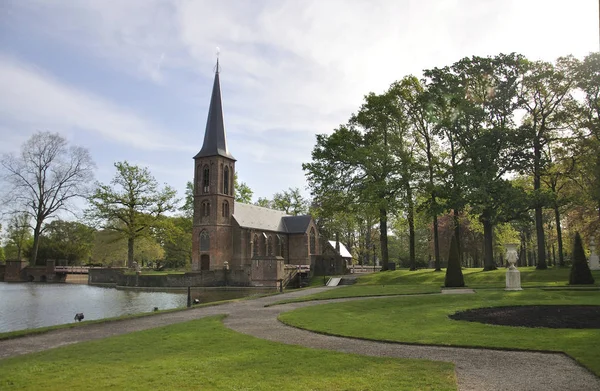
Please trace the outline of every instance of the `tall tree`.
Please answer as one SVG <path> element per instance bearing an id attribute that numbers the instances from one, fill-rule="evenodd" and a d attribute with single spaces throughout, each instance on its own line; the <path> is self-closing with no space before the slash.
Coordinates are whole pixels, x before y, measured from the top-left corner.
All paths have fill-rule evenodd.
<path id="1" fill-rule="evenodd" d="M 35 134 L 22 146 L 20 155 L 7 154 L 3 156 L 0 162 L 5 172 L 4 176 L 11 187 L 8 193 L 10 198 L 15 202 L 17 210 L 28 213 L 33 220 L 33 245 L 30 262 L 35 265 L 39 244 L 39 240 L 43 230 L 44 222 L 61 210 L 67 210 L 75 198 L 87 196 L 89 184 L 93 178 L 93 171 L 95 166 L 87 149 L 75 146 L 69 146 L 66 140 L 57 133 L 40 132 Z"/>
<path id="2" fill-rule="evenodd" d="M 7 247 L 15 249 L 14 254 L 10 253 L 5 254 L 10 258 L 14 256 L 17 260 L 21 260 L 24 253 L 27 248 L 27 243 L 29 243 L 31 238 L 30 215 L 27 213 L 21 213 L 11 216 L 10 220 L 9 220 L 5 238 L 7 242 Z"/>
<path id="3" fill-rule="evenodd" d="M 397 153 L 401 143 L 401 131 L 407 127 L 401 113 L 390 94 L 377 95 L 372 93 L 365 97 L 365 102 L 357 114 L 353 116 L 347 125 L 342 125 L 330 135 L 317 135 L 317 144 L 312 151 L 312 162 L 303 164 L 314 197 L 318 199 L 325 195 L 346 195 L 345 201 L 363 207 L 371 207 L 377 209 L 379 215 L 380 247 L 382 262 L 382 270 L 386 270 L 389 259 L 387 241 L 388 230 L 387 225 L 388 215 L 396 206 L 396 197 L 401 188 L 399 173 L 400 165 Z"/>
<path id="4" fill-rule="evenodd" d="M 473 211 L 478 213 L 484 232 L 484 270 L 492 270 L 496 268 L 493 255 L 493 230 L 495 224 L 512 220 L 519 216 L 523 211 L 525 199 L 522 191 L 514 186 L 504 177 L 518 168 L 523 159 L 522 146 L 523 142 L 514 122 L 514 113 L 518 105 L 517 90 L 522 72 L 523 57 L 512 54 L 486 58 L 478 57 L 466 58 L 454 64 L 450 69 L 460 81 L 451 99 L 456 104 L 461 120 L 461 126 L 455 128 L 455 137 L 464 154 L 465 172 L 470 173 L 465 178 L 465 186 L 470 190 L 464 194 Z"/>
<path id="5" fill-rule="evenodd" d="M 74 221 L 54 220 L 47 224 L 44 228 L 43 240 L 41 241 L 38 253 L 38 259 L 50 259 L 67 261 L 71 265 L 76 265 L 89 262 L 94 242 L 95 230 L 87 225 Z"/>
<path id="6" fill-rule="evenodd" d="M 283 192 L 274 194 L 272 202 L 272 208 L 283 211 L 288 214 L 296 216 L 297 215 L 302 215 L 307 213 L 309 204 L 307 200 L 303 198 L 300 192 L 299 188 L 289 188 L 288 190 L 284 190 Z"/>
<path id="7" fill-rule="evenodd" d="M 234 176 L 235 201 L 236 202 L 249 204 L 252 202 L 253 190 L 244 182 L 238 182 L 238 176 L 237 171 Z"/>
<path id="8" fill-rule="evenodd" d="M 120 233 L 128 242 L 127 266 L 132 268 L 134 260 L 134 245 L 137 238 L 151 235 L 150 230 L 160 224 L 161 218 L 165 213 L 176 209 L 176 191 L 166 184 L 161 190 L 157 182 L 148 169 L 131 165 L 127 161 L 114 163 L 117 172 L 110 185 L 97 183 L 96 188 L 89 200 L 91 207 L 87 212 L 89 217 L 100 222 L 104 228 Z"/>
<path id="9" fill-rule="evenodd" d="M 424 165 L 426 172 L 426 178 L 423 185 L 427 197 L 424 205 L 432 220 L 434 249 L 435 271 L 441 270 L 438 228 L 438 215 L 442 212 L 438 200 L 438 171 L 440 151 L 437 147 L 437 139 L 434 132 L 433 116 L 431 112 L 432 96 L 428 94 L 419 80 L 413 76 L 407 76 L 399 82 L 393 84 L 390 91 L 395 95 L 408 121 L 414 129 L 413 135 L 416 145 L 424 157 Z"/>
<path id="10" fill-rule="evenodd" d="M 565 129 L 568 122 L 568 110 L 565 110 L 565 104 L 569 101 L 575 82 L 575 72 L 577 63 L 571 56 L 557 59 L 556 64 L 540 61 L 526 63 L 525 70 L 521 83 L 519 95 L 521 106 L 526 112 L 521 130 L 527 137 L 532 158 L 528 164 L 533 176 L 534 206 L 537 243 L 537 269 L 547 269 L 546 250 L 543 222 L 543 208 L 549 204 L 542 190 L 542 177 L 546 169 L 547 161 L 544 157 L 544 152 L 548 144 L 559 138 L 561 130 Z"/>
<path id="11" fill-rule="evenodd" d="M 577 86 L 583 93 L 583 100 L 578 106 L 577 135 L 579 139 L 579 146 L 582 156 L 586 159 L 582 160 L 582 171 L 579 182 L 594 204 L 597 216 L 591 228 L 592 232 L 600 229 L 600 51 L 587 56 L 579 66 L 576 74 Z"/>

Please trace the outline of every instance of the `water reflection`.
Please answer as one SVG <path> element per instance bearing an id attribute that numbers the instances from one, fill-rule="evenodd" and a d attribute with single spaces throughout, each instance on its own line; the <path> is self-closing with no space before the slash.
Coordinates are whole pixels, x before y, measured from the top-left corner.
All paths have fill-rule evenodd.
<path id="1" fill-rule="evenodd" d="M 86 320 L 91 320 L 152 311 L 155 306 L 161 309 L 169 309 L 181 307 L 185 307 L 187 302 L 187 291 L 164 292 L 121 290 L 109 288 L 84 285 L 62 284 L 28 283 L 0 283 L 0 332 L 42 327 L 73 322 L 75 313 L 83 312 Z M 242 297 L 260 293 L 262 291 L 250 290 L 216 290 L 197 288 L 192 290 L 192 297 L 200 299 L 201 303 Z"/>

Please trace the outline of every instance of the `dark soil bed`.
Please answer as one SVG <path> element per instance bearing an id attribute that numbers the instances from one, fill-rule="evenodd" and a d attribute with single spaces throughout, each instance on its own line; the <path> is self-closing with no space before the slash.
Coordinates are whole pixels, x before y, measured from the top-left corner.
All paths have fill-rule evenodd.
<path id="1" fill-rule="evenodd" d="M 567 328 L 577 329 L 600 328 L 600 306 L 592 305 L 536 305 L 534 306 L 520 306 L 498 307 L 471 309 L 465 311 L 461 311 L 449 316 L 451 319 L 507 326 L 526 327 Z"/>

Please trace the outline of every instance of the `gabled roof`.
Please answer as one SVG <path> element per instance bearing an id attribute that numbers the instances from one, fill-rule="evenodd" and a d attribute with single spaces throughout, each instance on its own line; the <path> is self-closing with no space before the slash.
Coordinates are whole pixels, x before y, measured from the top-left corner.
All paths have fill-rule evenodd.
<path id="1" fill-rule="evenodd" d="M 311 215 L 300 215 L 298 216 L 287 216 L 283 217 L 283 221 L 288 233 L 304 233 L 307 231 L 309 224 L 311 220 Z"/>
<path id="2" fill-rule="evenodd" d="M 342 258 L 352 258 L 352 256 L 350 252 L 348 250 L 345 245 L 340 242 L 339 243 L 339 253 Z M 336 246 L 336 242 L 331 240 L 327 242 L 332 246 L 332 247 L 335 251 Z"/>
<path id="3" fill-rule="evenodd" d="M 201 150 L 194 158 L 214 156 L 223 156 L 235 160 L 228 150 L 223 115 L 220 84 L 219 77 L 219 66 L 217 60 L 217 65 L 207 120 L 203 145 Z"/>
<path id="4" fill-rule="evenodd" d="M 246 228 L 251 228 L 269 231 L 281 232 L 288 233 L 283 222 L 283 218 L 286 216 L 285 212 L 248 204 L 239 203 L 235 202 L 233 217 L 240 226 Z"/>
<path id="5" fill-rule="evenodd" d="M 282 211 L 246 204 L 236 202 L 234 206 L 234 212 L 233 217 L 240 227 L 249 228 L 282 233 L 306 233 L 311 220 L 311 215 L 291 216 Z"/>

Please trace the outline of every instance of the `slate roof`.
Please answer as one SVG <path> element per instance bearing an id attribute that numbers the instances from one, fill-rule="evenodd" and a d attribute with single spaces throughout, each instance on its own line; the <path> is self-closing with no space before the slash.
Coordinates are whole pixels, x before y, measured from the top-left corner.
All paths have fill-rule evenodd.
<path id="1" fill-rule="evenodd" d="M 287 232 L 285 225 L 283 223 L 283 219 L 286 215 L 285 212 L 257 206 L 248 204 L 239 203 L 235 202 L 233 217 L 241 227 L 280 232 Z"/>
<path id="2" fill-rule="evenodd" d="M 285 233 L 305 233 L 311 220 L 311 215 L 291 216 L 282 211 L 246 204 L 235 202 L 233 217 L 240 226 L 244 228 L 248 228 Z"/>
<path id="3" fill-rule="evenodd" d="M 300 215 L 298 216 L 286 216 L 282 219 L 285 225 L 288 233 L 304 233 L 307 231 L 309 224 L 311 220 L 311 215 Z"/>
<path id="4" fill-rule="evenodd" d="M 214 156 L 218 155 L 235 160 L 228 150 L 223 115 L 219 74 L 219 65 L 217 60 L 217 65 L 209 109 L 203 145 L 201 151 L 193 158 Z"/>
<path id="5" fill-rule="evenodd" d="M 345 245 L 340 242 L 339 241 L 339 246 L 340 250 L 339 252 L 341 257 L 344 258 L 352 258 L 352 256 L 350 252 L 348 250 Z M 332 247 L 335 251 L 336 246 L 336 242 L 331 240 L 327 242 L 332 246 Z"/>

